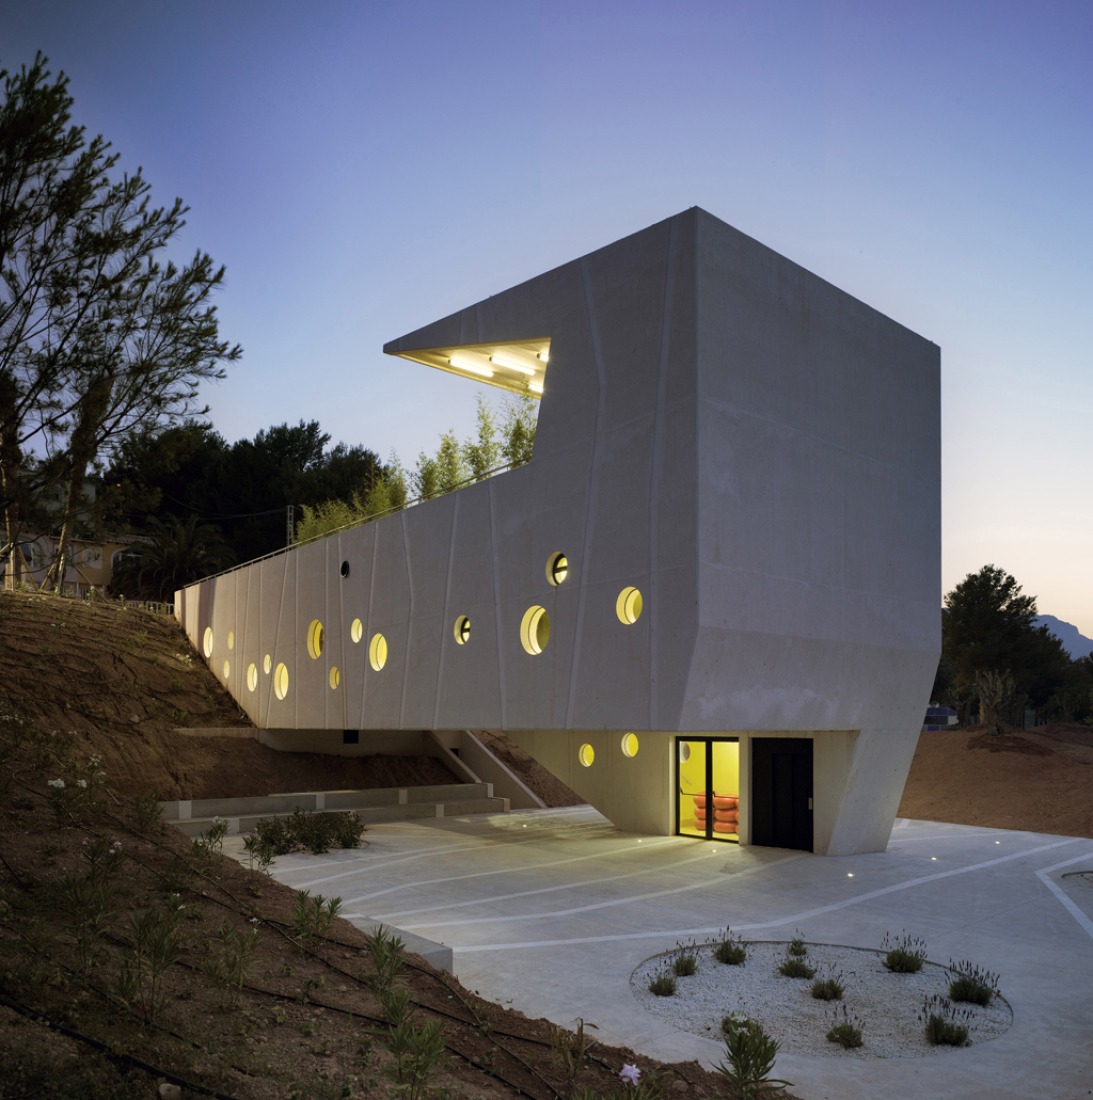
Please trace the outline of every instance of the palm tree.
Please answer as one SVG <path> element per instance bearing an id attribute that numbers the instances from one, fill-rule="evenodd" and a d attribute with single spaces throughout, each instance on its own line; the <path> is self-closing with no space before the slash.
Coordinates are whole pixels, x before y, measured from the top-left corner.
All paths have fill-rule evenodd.
<path id="1" fill-rule="evenodd" d="M 121 555 L 114 568 L 110 587 L 112 594 L 136 599 L 171 600 L 175 591 L 203 577 L 219 571 L 234 563 L 234 556 L 215 525 L 200 523 L 194 514 L 185 520 L 169 515 L 162 520 L 150 516 L 143 542 Z"/>

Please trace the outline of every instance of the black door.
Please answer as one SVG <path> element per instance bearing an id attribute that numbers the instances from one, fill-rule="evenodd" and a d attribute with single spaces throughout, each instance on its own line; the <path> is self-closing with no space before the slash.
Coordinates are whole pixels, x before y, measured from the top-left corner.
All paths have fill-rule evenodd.
<path id="1" fill-rule="evenodd" d="M 756 738 L 751 741 L 752 778 L 751 843 L 758 845 L 811 851 L 813 847 L 812 803 L 813 791 L 813 742 L 809 739 Z"/>

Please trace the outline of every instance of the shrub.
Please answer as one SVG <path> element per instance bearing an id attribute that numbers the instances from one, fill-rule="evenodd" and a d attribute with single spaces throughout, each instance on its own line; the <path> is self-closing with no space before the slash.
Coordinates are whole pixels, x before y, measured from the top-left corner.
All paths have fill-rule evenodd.
<path id="1" fill-rule="evenodd" d="M 298 808 L 292 815 L 259 820 L 256 824 L 253 844 L 255 853 L 268 853 L 273 856 L 304 850 L 314 854 L 321 854 L 333 848 L 355 848 L 359 846 L 365 827 L 356 813 L 313 813 Z"/>
<path id="2" fill-rule="evenodd" d="M 970 1010 L 955 1008 L 952 1002 L 945 998 L 936 995 L 926 999 L 920 1017 L 924 1024 L 925 1037 L 930 1044 L 935 1046 L 942 1045 L 961 1047 L 969 1044 L 969 1023 L 971 1016 Z"/>
<path id="3" fill-rule="evenodd" d="M 792 957 L 799 958 L 804 958 L 807 954 L 807 947 L 799 931 L 797 931 L 787 947 L 787 954 Z"/>
<path id="4" fill-rule="evenodd" d="M 969 961 L 963 960 L 956 962 L 950 960 L 949 969 L 950 980 L 949 989 L 949 996 L 952 1001 L 970 1003 L 985 1007 L 998 992 L 998 975 L 980 968 Z"/>
<path id="5" fill-rule="evenodd" d="M 826 1032 L 826 1039 L 841 1046 L 845 1049 L 855 1049 L 863 1045 L 859 1019 L 847 1011 L 846 1006 L 841 1005 L 841 1017 L 838 1008 L 834 1011 L 832 1027 Z"/>
<path id="6" fill-rule="evenodd" d="M 741 1014 L 723 1017 L 722 1024 L 728 1064 L 721 1062 L 715 1068 L 727 1078 L 740 1100 L 756 1100 L 789 1086 L 791 1082 L 769 1078 L 779 1046 L 778 1042 L 766 1034 L 761 1024 Z"/>
<path id="7" fill-rule="evenodd" d="M 779 973 L 786 977 L 795 978 L 812 979 L 815 975 L 815 968 L 809 965 L 805 959 L 792 957 L 788 955 L 779 968 Z"/>
<path id="8" fill-rule="evenodd" d="M 648 987 L 650 992 L 657 996 L 665 997 L 674 995 L 677 985 L 675 977 L 664 969 L 655 975 L 650 982 Z"/>
<path id="9" fill-rule="evenodd" d="M 911 936 L 904 931 L 899 937 L 893 937 L 886 933 L 882 942 L 881 949 L 886 952 L 884 964 L 889 971 L 896 973 L 916 973 L 920 971 L 926 956 L 926 944 L 923 939 Z"/>
<path id="10" fill-rule="evenodd" d="M 844 987 L 840 979 L 841 975 L 824 978 L 816 978 L 811 987 L 811 993 L 813 998 L 826 1001 L 841 1000 L 844 992 Z"/>
<path id="11" fill-rule="evenodd" d="M 714 950 L 714 957 L 718 962 L 728 965 L 743 965 L 746 961 L 746 948 L 743 942 L 731 932 L 731 928 L 726 928 L 725 935 L 717 944 Z"/>
<path id="12" fill-rule="evenodd" d="M 681 947 L 672 962 L 672 971 L 677 977 L 690 976 L 695 974 L 697 970 L 697 960 L 695 955 L 692 951 Z"/>

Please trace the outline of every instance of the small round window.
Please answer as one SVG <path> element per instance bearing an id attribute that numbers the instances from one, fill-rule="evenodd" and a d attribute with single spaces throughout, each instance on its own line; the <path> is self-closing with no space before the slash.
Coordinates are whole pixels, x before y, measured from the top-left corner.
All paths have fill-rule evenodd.
<path id="1" fill-rule="evenodd" d="M 636 587 L 626 587 L 619 594 L 616 604 L 616 613 L 619 621 L 626 625 L 631 625 L 637 622 L 642 613 L 643 605 L 642 595 Z"/>
<path id="2" fill-rule="evenodd" d="M 567 556 L 561 552 L 556 552 L 549 557 L 546 568 L 546 576 L 549 583 L 554 586 L 560 585 L 567 579 L 569 568 Z"/>
<path id="3" fill-rule="evenodd" d="M 383 669 L 387 661 L 387 655 L 388 649 L 386 640 L 383 634 L 377 633 L 372 637 L 369 648 L 369 661 L 373 670 L 378 671 Z"/>
<path id="4" fill-rule="evenodd" d="M 235 636 L 234 631 L 229 631 L 227 638 L 227 645 L 229 650 L 233 650 L 235 642 Z"/>
<path id="5" fill-rule="evenodd" d="M 361 618 L 356 618 L 352 621 L 350 633 L 353 643 L 360 643 L 363 637 L 363 624 Z"/>
<path id="6" fill-rule="evenodd" d="M 227 681 L 230 677 L 230 663 L 227 659 L 223 663 L 222 672 L 223 670 L 223 679 Z"/>
<path id="7" fill-rule="evenodd" d="M 263 670 L 264 674 L 269 675 L 272 669 L 272 664 L 271 655 L 267 653 L 263 659 Z"/>
<path id="8" fill-rule="evenodd" d="M 328 682 L 331 689 L 333 690 L 337 690 L 340 684 L 341 674 L 337 666 L 333 666 L 330 670 L 328 678 Z"/>
<path id="9" fill-rule="evenodd" d="M 637 735 L 632 732 L 628 732 L 622 737 L 621 744 L 621 749 L 624 756 L 631 759 L 637 755 L 639 748 L 639 743 Z"/>
<path id="10" fill-rule="evenodd" d="M 211 627 L 207 627 L 204 632 L 203 639 L 203 652 L 205 657 L 209 659 L 212 655 L 214 646 L 214 635 Z"/>
<path id="11" fill-rule="evenodd" d="M 540 654 L 545 648 L 548 643 L 550 635 L 550 623 L 548 614 L 543 607 L 536 605 L 528 608 L 523 617 L 520 630 L 520 637 L 521 643 L 526 652 L 533 655 Z"/>
<path id="12" fill-rule="evenodd" d="M 347 578 L 350 574 L 350 564 L 348 560 L 344 560 L 341 564 L 340 571 L 341 578 Z"/>
<path id="13" fill-rule="evenodd" d="M 277 664 L 274 674 L 274 692 L 278 700 L 284 700 L 288 694 L 289 680 L 289 673 L 286 665 L 282 662 Z"/>
<path id="14" fill-rule="evenodd" d="M 318 619 L 314 619 L 310 624 L 307 637 L 307 647 L 309 655 L 313 659 L 318 659 L 322 654 L 324 639 L 324 631 L 322 623 Z"/>
<path id="15" fill-rule="evenodd" d="M 592 745 L 588 743 L 584 743 L 580 747 L 578 754 L 580 764 L 585 767 L 589 767 L 593 764 L 595 757 L 595 752 Z"/>
<path id="16" fill-rule="evenodd" d="M 457 618 L 455 622 L 453 632 L 456 643 L 460 645 L 464 645 L 469 641 L 471 626 L 470 620 L 467 616 L 463 615 Z"/>
<path id="17" fill-rule="evenodd" d="M 254 663 L 250 663 L 247 672 L 247 686 L 249 691 L 253 692 L 257 689 L 258 675 L 257 667 Z"/>

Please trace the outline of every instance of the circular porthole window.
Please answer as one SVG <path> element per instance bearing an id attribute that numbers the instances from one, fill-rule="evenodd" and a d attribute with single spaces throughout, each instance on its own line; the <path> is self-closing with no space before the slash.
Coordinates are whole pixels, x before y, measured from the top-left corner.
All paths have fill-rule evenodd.
<path id="1" fill-rule="evenodd" d="M 284 700 L 287 696 L 289 684 L 289 673 L 286 665 L 282 662 L 277 664 L 274 674 L 274 692 L 278 700 Z"/>
<path id="2" fill-rule="evenodd" d="M 520 630 L 520 637 L 521 643 L 526 652 L 532 655 L 540 654 L 545 648 L 550 638 L 550 623 L 548 614 L 543 607 L 535 605 L 528 608 L 523 617 Z"/>
<path id="3" fill-rule="evenodd" d="M 214 635 L 211 627 L 207 627 L 204 632 L 203 639 L 203 652 L 205 657 L 209 658 L 212 656 L 214 644 Z"/>
<path id="4" fill-rule="evenodd" d="M 592 745 L 588 743 L 584 743 L 580 747 L 578 754 L 580 764 L 585 767 L 589 767 L 593 764 L 595 757 L 595 752 Z"/>
<path id="5" fill-rule="evenodd" d="M 253 692 L 256 690 L 258 679 L 258 672 L 257 667 L 253 662 L 248 666 L 247 675 L 247 686 L 249 691 Z"/>
<path id="6" fill-rule="evenodd" d="M 351 639 L 354 643 L 360 643 L 363 637 L 363 624 L 361 618 L 355 618 L 352 622 L 350 631 Z"/>
<path id="7" fill-rule="evenodd" d="M 369 648 L 369 661 L 373 670 L 378 671 L 383 669 L 387 661 L 387 655 L 388 649 L 386 640 L 382 633 L 377 633 L 372 637 Z"/>
<path id="8" fill-rule="evenodd" d="M 546 576 L 549 583 L 554 586 L 562 584 L 567 578 L 569 569 L 567 556 L 561 552 L 556 552 L 549 557 L 546 568 Z"/>
<path id="9" fill-rule="evenodd" d="M 685 763 L 689 761 L 691 754 L 690 744 L 687 742 L 680 743 L 678 753 L 680 762 Z"/>
<path id="10" fill-rule="evenodd" d="M 313 659 L 318 659 L 322 654 L 324 639 L 324 631 L 322 623 L 316 619 L 310 623 L 307 638 L 307 647 L 309 655 Z"/>
<path id="11" fill-rule="evenodd" d="M 264 655 L 263 662 L 263 670 L 264 674 L 269 675 L 272 669 L 272 664 L 271 655 L 267 653 Z"/>
<path id="12" fill-rule="evenodd" d="M 350 564 L 347 559 L 341 563 L 340 574 L 343 579 L 350 575 Z"/>
<path id="13" fill-rule="evenodd" d="M 616 604 L 616 613 L 619 621 L 626 625 L 631 625 L 637 622 L 642 612 L 643 606 L 642 594 L 636 587 L 626 587 L 619 594 Z"/>
<path id="14" fill-rule="evenodd" d="M 235 642 L 235 636 L 234 631 L 229 631 L 227 638 L 227 645 L 229 650 L 233 650 Z"/>
<path id="15" fill-rule="evenodd" d="M 460 645 L 464 645 L 469 641 L 471 625 L 470 620 L 467 616 L 463 615 L 457 618 L 455 622 L 453 632 L 456 643 Z"/>
<path id="16" fill-rule="evenodd" d="M 339 687 L 341 675 L 337 666 L 333 666 L 330 670 L 328 678 L 328 682 L 331 689 L 335 690 Z"/>
<path id="17" fill-rule="evenodd" d="M 621 742 L 621 750 L 624 756 L 631 759 L 637 755 L 639 748 L 638 736 L 631 731 L 623 735 Z"/>
<path id="18" fill-rule="evenodd" d="M 227 681 L 230 677 L 230 662 L 227 660 L 225 660 L 222 667 L 223 675 L 223 679 Z"/>

